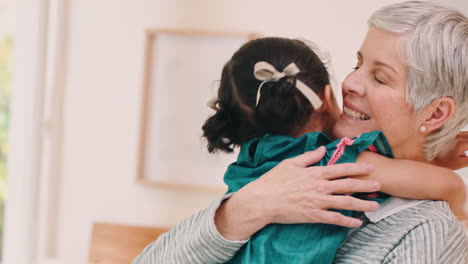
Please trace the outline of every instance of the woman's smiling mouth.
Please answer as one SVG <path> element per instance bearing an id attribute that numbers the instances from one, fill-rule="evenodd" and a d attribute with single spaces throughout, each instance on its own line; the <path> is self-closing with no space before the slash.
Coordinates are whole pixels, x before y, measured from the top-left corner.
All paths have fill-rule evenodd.
<path id="1" fill-rule="evenodd" d="M 347 107 L 348 106 L 344 106 L 343 109 L 343 113 L 345 116 L 355 120 L 363 120 L 361 121 L 369 120 L 370 118 L 369 116 L 363 113 L 359 112 Z"/>

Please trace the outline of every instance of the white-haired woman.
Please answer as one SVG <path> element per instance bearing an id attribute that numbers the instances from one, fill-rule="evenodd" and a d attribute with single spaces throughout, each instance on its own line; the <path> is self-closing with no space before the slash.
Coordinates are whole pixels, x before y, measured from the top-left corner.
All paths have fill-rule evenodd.
<path id="1" fill-rule="evenodd" d="M 384 132 L 397 158 L 437 163 L 439 158 L 448 156 L 439 154 L 453 148 L 457 133 L 468 123 L 468 19 L 460 12 L 432 3 L 419 1 L 412 1 L 385 7 L 374 13 L 369 20 L 369 31 L 357 55 L 357 66 L 343 83 L 344 109 L 334 129 L 335 135 L 339 137 L 353 137 L 365 132 L 380 130 Z M 361 223 L 337 214 L 326 214 L 322 208 L 346 208 L 344 204 L 336 204 L 325 190 L 337 182 L 326 180 L 364 172 L 355 165 L 351 173 L 340 171 L 345 167 L 305 167 L 320 158 L 313 153 L 309 153 L 282 163 L 258 180 L 249 184 L 230 197 L 224 197 L 208 208 L 183 221 L 170 232 L 146 248 L 134 262 L 139 264 L 164 263 L 220 263 L 228 261 L 242 246 L 251 235 L 270 223 L 294 223 L 319 222 L 355 226 Z M 335 263 L 468 263 L 468 242 L 460 224 L 451 211 L 447 203 L 439 201 L 413 201 L 390 197 L 377 212 L 361 214 L 362 226 L 351 231 L 336 255 Z M 308 199 L 316 199 L 315 207 L 302 207 L 290 201 L 300 200 L 303 193 L 296 191 L 298 187 L 285 180 L 287 175 L 302 175 L 303 182 L 314 180 L 318 187 L 310 190 Z M 351 186 L 341 185 L 338 193 L 371 190 L 370 182 L 348 181 L 344 183 L 356 183 L 356 189 L 352 190 Z M 351 199 L 347 209 L 367 211 L 370 207 L 370 203 Z M 457 149 L 451 160 L 455 167 L 468 163 L 461 150 Z M 366 118 L 355 118 L 357 112 Z"/>
<path id="2" fill-rule="evenodd" d="M 440 153 L 448 149 L 459 131 L 468 123 L 468 19 L 458 11 L 431 3 L 414 1 L 389 6 L 376 11 L 369 20 L 369 30 L 363 43 L 357 54 L 357 64 L 354 72 L 349 75 L 343 83 L 344 107 L 351 106 L 372 117 L 369 121 L 361 122 L 340 119 L 335 126 L 334 131 L 337 136 L 354 135 L 361 132 L 378 129 L 384 131 L 398 158 L 409 158 L 424 161 L 431 161 Z M 383 205 L 377 213 L 370 213 L 367 217 L 368 223 L 350 233 L 337 254 L 335 263 L 468 263 L 468 242 L 457 221 L 444 202 L 436 201 L 426 202 L 418 201 L 406 202 L 402 205 L 394 200 Z"/>

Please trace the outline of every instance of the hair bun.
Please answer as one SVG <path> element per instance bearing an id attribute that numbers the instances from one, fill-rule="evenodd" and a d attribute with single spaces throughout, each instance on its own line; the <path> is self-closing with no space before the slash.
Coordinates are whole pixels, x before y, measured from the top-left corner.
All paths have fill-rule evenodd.
<path id="1" fill-rule="evenodd" d="M 230 137 L 230 133 L 231 119 L 230 112 L 225 109 L 225 107 L 220 107 L 213 116 L 207 119 L 202 127 L 203 132 L 203 136 L 208 140 L 207 150 L 212 153 L 219 149 L 226 152 L 233 152 L 232 142 L 226 139 Z"/>

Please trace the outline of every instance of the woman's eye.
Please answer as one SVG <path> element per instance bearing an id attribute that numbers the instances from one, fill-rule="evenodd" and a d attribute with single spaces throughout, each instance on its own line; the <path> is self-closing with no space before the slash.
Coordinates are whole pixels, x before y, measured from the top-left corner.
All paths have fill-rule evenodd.
<path id="1" fill-rule="evenodd" d="M 376 75 L 375 80 L 378 82 L 376 83 L 383 84 L 384 86 L 385 83 L 378 78 L 377 77 Z"/>
<path id="2" fill-rule="evenodd" d="M 356 66 L 351 69 L 355 70 L 358 70 L 359 68 L 359 66 Z"/>

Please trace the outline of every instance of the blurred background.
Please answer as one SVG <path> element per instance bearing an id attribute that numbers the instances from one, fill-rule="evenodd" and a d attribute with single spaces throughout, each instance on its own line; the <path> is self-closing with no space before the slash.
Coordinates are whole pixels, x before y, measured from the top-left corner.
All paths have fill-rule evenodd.
<path id="1" fill-rule="evenodd" d="M 385 0 L 363 0 L 355 1 L 337 0 L 321 1 L 299 0 L 279 1 L 269 0 L 90 0 L 0 0 L 0 228 L 3 264 L 28 264 L 50 259 L 58 263 L 87 263 L 93 224 L 97 222 L 169 227 L 201 208 L 207 207 L 221 192 L 169 189 L 136 183 L 137 175 L 141 111 L 145 57 L 145 29 L 156 28 L 255 33 L 261 36 L 279 36 L 309 39 L 329 54 L 336 92 L 340 90 L 339 84 L 355 65 L 355 55 L 367 31 L 367 19 L 373 11 L 384 5 L 401 1 Z M 468 14 L 468 0 L 440 0 L 443 2 Z M 459 172 L 464 177 L 468 177 L 468 170 Z M 186 114 L 190 119 L 190 110 Z"/>

